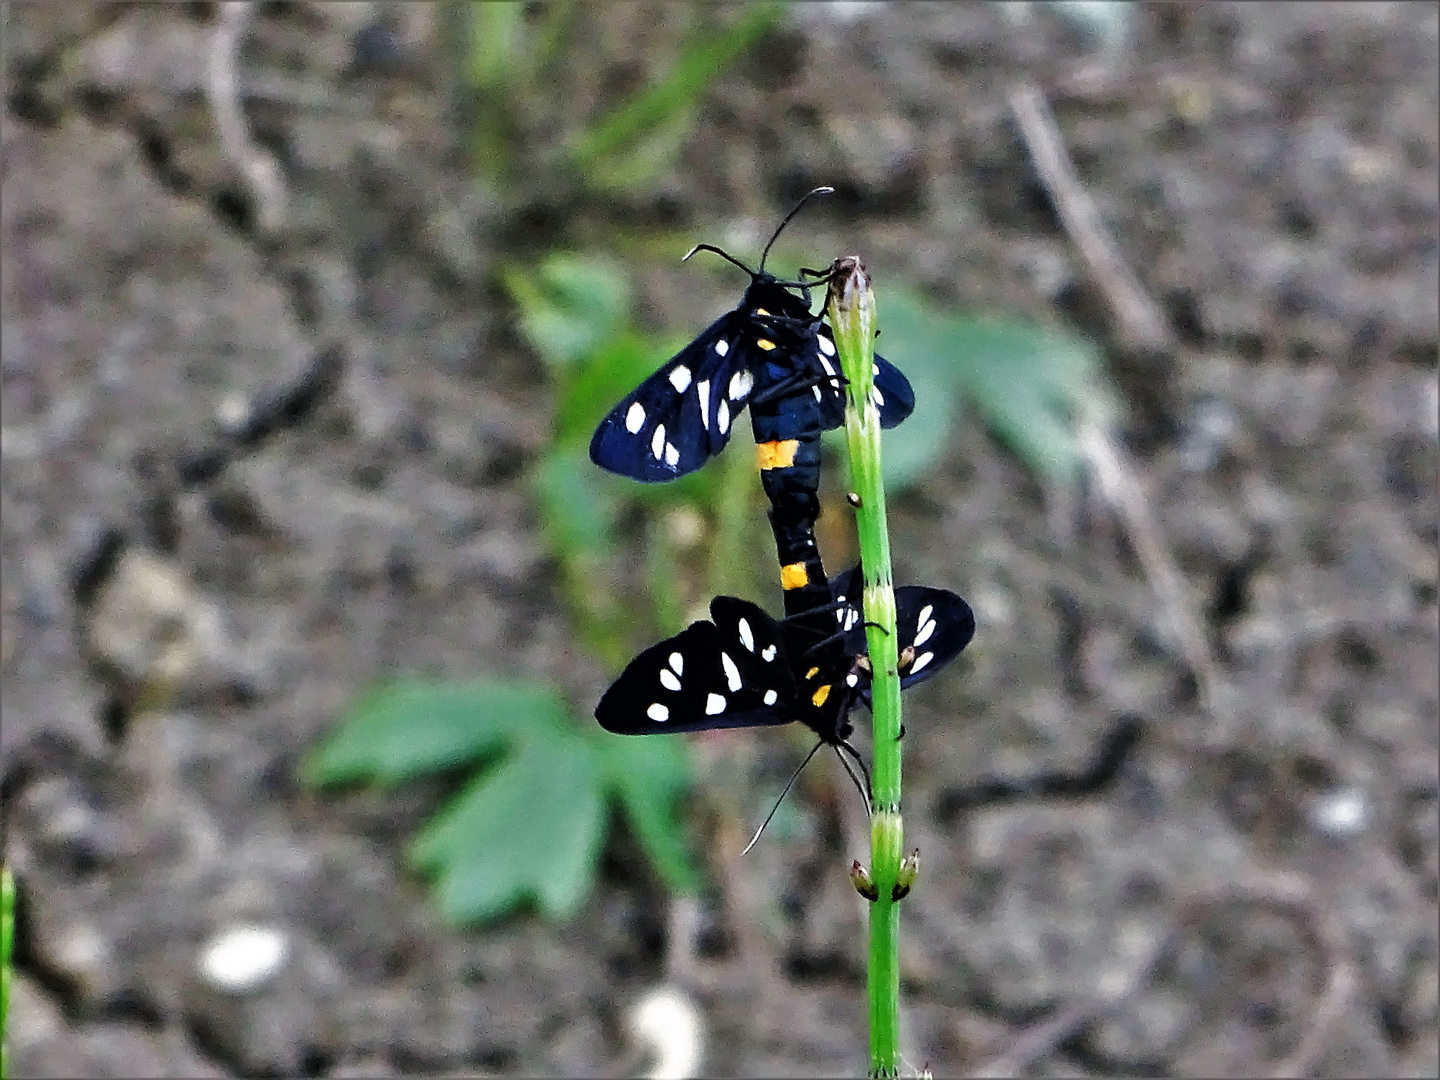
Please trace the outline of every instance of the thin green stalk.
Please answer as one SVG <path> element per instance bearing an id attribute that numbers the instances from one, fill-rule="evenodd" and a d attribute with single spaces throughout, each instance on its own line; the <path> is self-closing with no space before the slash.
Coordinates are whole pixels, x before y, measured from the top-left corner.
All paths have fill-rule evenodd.
<path id="1" fill-rule="evenodd" d="M 871 905 L 868 986 L 870 1027 L 870 1076 L 887 1078 L 899 1076 L 899 921 L 897 879 L 901 870 L 903 830 L 901 811 L 901 715 L 896 616 L 881 465 L 879 412 L 872 399 L 874 342 L 876 323 L 874 299 L 867 272 L 858 258 L 851 256 L 835 261 L 826 306 L 848 388 L 846 431 L 864 583 L 863 601 L 872 678 L 874 812 L 872 822 L 870 877 L 875 891 Z"/>
<path id="2" fill-rule="evenodd" d="M 13 942 L 15 890 L 13 876 L 8 866 L 0 866 L 0 1080 L 7 1076 L 5 1042 Z"/>

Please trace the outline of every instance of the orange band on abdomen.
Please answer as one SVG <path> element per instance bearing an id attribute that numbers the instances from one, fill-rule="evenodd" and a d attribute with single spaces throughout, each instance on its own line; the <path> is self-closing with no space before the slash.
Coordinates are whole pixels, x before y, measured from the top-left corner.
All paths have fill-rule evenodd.
<path id="1" fill-rule="evenodd" d="M 799 443 L 795 438 L 761 443 L 757 444 L 757 459 L 759 469 L 763 471 L 793 466 Z"/>
<path id="2" fill-rule="evenodd" d="M 781 583 L 783 589 L 788 590 L 803 587 L 809 583 L 808 573 L 804 563 L 787 564 L 781 567 Z"/>

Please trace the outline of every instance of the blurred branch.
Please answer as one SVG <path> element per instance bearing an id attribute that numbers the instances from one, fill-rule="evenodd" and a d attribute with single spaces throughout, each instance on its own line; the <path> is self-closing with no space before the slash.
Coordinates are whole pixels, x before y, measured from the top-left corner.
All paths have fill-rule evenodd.
<path id="1" fill-rule="evenodd" d="M 286 194 L 277 160 L 253 143 L 240 104 L 240 88 L 236 70 L 239 50 L 249 26 L 253 10 L 249 0 L 230 0 L 221 5 L 220 15 L 211 39 L 206 72 L 206 92 L 222 148 L 247 186 L 256 205 L 258 222 L 263 232 L 274 233 L 283 218 Z"/>
<path id="2" fill-rule="evenodd" d="M 1175 340 L 1160 310 L 1142 288 L 1106 232 L 1096 208 L 1080 182 L 1043 92 L 1027 81 L 1010 90 L 1009 103 L 1036 168 L 1071 239 L 1118 322 L 1120 336 L 1136 347 L 1168 352 Z M 1151 513 L 1144 487 L 1101 417 L 1092 413 L 1080 422 L 1079 449 L 1098 482 L 1102 496 L 1120 518 L 1186 662 L 1196 679 L 1203 709 L 1225 724 L 1232 719 L 1232 699 L 1182 576 Z"/>
<path id="3" fill-rule="evenodd" d="M 1147 492 L 1106 426 L 1092 416 L 1081 422 L 1078 439 L 1081 452 L 1099 485 L 1102 497 L 1120 516 L 1137 557 L 1165 615 L 1187 665 L 1196 679 L 1202 707 L 1213 718 L 1228 725 L 1233 718 L 1233 700 L 1229 685 L 1215 659 L 1184 580 L 1151 514 Z"/>
<path id="4" fill-rule="evenodd" d="M 1131 272 L 1106 231 L 1095 206 L 1080 181 L 1044 95 L 1035 85 L 1025 82 L 1011 90 L 1008 101 L 1036 169 L 1066 229 L 1079 252 L 1095 285 L 1101 291 L 1120 325 L 1120 332 L 1133 346 L 1167 352 L 1175 342 L 1165 318 Z"/>

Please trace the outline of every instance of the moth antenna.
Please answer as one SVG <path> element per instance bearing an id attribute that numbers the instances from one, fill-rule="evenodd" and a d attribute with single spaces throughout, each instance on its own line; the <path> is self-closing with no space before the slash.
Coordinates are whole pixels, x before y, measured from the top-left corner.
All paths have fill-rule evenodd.
<path id="1" fill-rule="evenodd" d="M 821 747 L 825 744 L 823 740 L 816 744 L 791 776 L 773 807 L 742 852 L 742 856 L 752 849 L 774 816 L 786 795 L 805 767 Z"/>
<path id="2" fill-rule="evenodd" d="M 822 186 L 814 189 L 804 196 L 782 221 L 773 234 L 762 253 L 762 257 L 760 261 L 760 272 L 763 273 L 766 260 L 769 250 L 781 232 L 796 215 L 809 199 L 817 195 L 834 193 L 835 188 L 828 186 Z"/>
<path id="3" fill-rule="evenodd" d="M 723 250 L 713 245 L 702 243 L 696 245 L 683 257 L 682 262 L 688 261 L 698 251 L 707 251 L 719 255 L 744 271 L 753 278 L 758 275 L 742 262 Z"/>
<path id="4" fill-rule="evenodd" d="M 871 780 L 869 772 L 862 758 L 851 744 L 846 741 L 842 741 L 837 744 L 837 755 L 842 748 L 853 756 L 864 777 L 865 785 L 861 792 L 866 804 L 867 812 L 873 816 L 873 800 Z M 840 759 L 848 772 L 859 788 L 859 783 L 842 754 Z"/>

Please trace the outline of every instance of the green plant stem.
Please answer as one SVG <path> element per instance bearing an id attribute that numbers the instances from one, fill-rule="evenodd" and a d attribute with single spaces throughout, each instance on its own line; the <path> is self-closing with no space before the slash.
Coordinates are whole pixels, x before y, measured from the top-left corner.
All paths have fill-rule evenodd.
<path id="1" fill-rule="evenodd" d="M 874 792 L 870 873 L 879 897 L 871 903 L 868 984 L 870 1027 L 870 1076 L 895 1078 L 899 1072 L 899 911 L 893 893 L 902 855 L 903 821 L 901 814 L 901 715 L 895 608 L 881 462 L 879 411 L 871 398 L 875 328 L 875 306 L 868 275 L 859 259 L 851 256 L 836 261 L 826 303 L 844 376 L 849 379 L 846 424 L 852 490 L 858 497 L 857 526 L 864 581 L 863 603 L 872 676 L 873 786 Z"/>
<path id="2" fill-rule="evenodd" d="M 0 866 L 0 1080 L 7 1076 L 5 1041 L 7 1026 L 9 991 L 11 971 L 11 958 L 13 943 L 15 890 L 13 876 L 8 866 Z"/>

